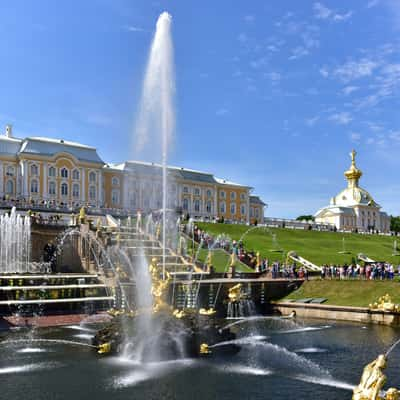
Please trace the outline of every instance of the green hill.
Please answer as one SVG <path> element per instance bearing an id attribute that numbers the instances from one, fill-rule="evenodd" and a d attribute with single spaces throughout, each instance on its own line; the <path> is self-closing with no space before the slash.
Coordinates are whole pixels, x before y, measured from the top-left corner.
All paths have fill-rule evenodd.
<path id="1" fill-rule="evenodd" d="M 219 234 L 225 234 L 236 240 L 243 238 L 244 247 L 248 250 L 259 251 L 262 256 L 272 261 L 285 259 L 287 252 L 294 250 L 301 256 L 318 265 L 333 263 L 341 264 L 346 262 L 350 263 L 359 253 L 363 253 L 376 260 L 390 262 L 396 264 L 400 263 L 400 256 L 393 256 L 394 242 L 397 238 L 400 246 L 400 238 L 385 236 L 313 231 L 258 227 L 254 228 L 249 226 L 211 223 L 196 223 L 200 228 L 215 236 Z M 350 254 L 340 254 L 344 250 Z M 282 253 L 274 251 L 283 249 Z"/>

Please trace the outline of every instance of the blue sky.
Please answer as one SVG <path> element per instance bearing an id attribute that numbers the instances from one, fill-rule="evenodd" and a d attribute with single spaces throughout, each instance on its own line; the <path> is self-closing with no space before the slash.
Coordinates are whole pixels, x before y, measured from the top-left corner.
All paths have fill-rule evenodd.
<path id="1" fill-rule="evenodd" d="M 170 155 L 171 164 L 213 172 L 218 176 L 251 185 L 269 206 L 266 215 L 288 217 L 314 212 L 329 202 L 329 198 L 345 186 L 343 172 L 350 164 L 349 153 L 354 146 L 358 152 L 358 163 L 364 174 L 361 183 L 389 213 L 400 214 L 399 152 L 400 148 L 399 88 L 400 84 L 400 0 L 380 0 L 266 1 L 196 0 L 157 1 L 145 0 L 35 0 L 0 2 L 0 50 L 2 57 L 0 68 L 0 124 L 13 123 L 16 136 L 47 136 L 78 141 L 96 146 L 104 160 L 114 162 L 132 159 L 135 118 L 146 61 L 157 17 L 164 9 L 172 14 L 175 52 L 177 124 L 173 149 Z"/>

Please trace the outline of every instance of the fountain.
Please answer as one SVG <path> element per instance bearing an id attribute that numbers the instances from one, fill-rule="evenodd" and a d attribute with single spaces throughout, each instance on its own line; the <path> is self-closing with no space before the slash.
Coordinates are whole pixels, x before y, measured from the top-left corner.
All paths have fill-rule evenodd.
<path id="1" fill-rule="evenodd" d="M 28 272 L 30 266 L 31 236 L 31 222 L 29 216 L 24 217 L 16 213 L 16 209 L 14 206 L 9 214 L 5 214 L 0 217 L 0 274 L 9 273 L 13 274 L 14 273 L 20 274 Z"/>

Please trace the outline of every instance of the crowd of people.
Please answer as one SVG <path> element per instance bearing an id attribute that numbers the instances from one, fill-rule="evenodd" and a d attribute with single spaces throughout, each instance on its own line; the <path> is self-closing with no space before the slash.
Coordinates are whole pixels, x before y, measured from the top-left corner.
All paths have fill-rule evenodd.
<path id="1" fill-rule="evenodd" d="M 321 276 L 322 279 L 337 279 L 341 280 L 350 279 L 377 280 L 393 280 L 396 272 L 400 275 L 400 265 L 396 266 L 396 267 L 392 264 L 384 262 L 377 262 L 373 263 L 368 263 L 364 265 L 360 264 L 328 265 L 322 265 Z"/>

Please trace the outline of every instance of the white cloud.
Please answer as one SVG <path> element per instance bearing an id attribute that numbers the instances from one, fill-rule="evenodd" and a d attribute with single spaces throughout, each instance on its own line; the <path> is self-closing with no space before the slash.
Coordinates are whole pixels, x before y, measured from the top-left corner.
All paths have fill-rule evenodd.
<path id="1" fill-rule="evenodd" d="M 341 112 L 339 113 L 338 113 L 331 115 L 328 119 L 333 122 L 340 125 L 345 125 L 349 124 L 352 120 L 353 119 L 349 112 Z"/>
<path id="2" fill-rule="evenodd" d="M 311 127 L 315 125 L 317 121 L 321 118 L 318 116 L 316 116 L 305 120 L 306 125 L 310 126 Z"/>
<path id="3" fill-rule="evenodd" d="M 270 79 L 273 84 L 275 84 L 279 83 L 282 77 L 280 73 L 276 72 L 268 72 L 270 73 L 265 73 L 264 76 L 269 79 Z"/>
<path id="4" fill-rule="evenodd" d="M 255 20 L 255 16 L 253 15 L 246 15 L 244 18 L 245 22 L 250 23 L 254 22 Z"/>
<path id="5" fill-rule="evenodd" d="M 313 6 L 314 14 L 315 18 L 323 20 L 331 20 L 329 21 L 339 22 L 344 21 L 348 19 L 353 15 L 353 11 L 348 11 L 344 13 L 339 13 L 334 10 L 329 8 L 323 4 L 319 2 L 317 2 L 313 4 Z"/>
<path id="6" fill-rule="evenodd" d="M 349 95 L 354 92 L 358 90 L 360 88 L 357 86 L 347 86 L 343 88 L 342 91 L 345 95 Z"/>
<path id="7" fill-rule="evenodd" d="M 293 49 L 292 50 L 292 54 L 289 58 L 289 60 L 295 60 L 305 56 L 309 54 L 309 50 L 303 46 L 298 46 Z"/>
<path id="8" fill-rule="evenodd" d="M 147 31 L 143 28 L 138 26 L 126 26 L 125 29 L 130 32 L 145 32 Z"/>
<path id="9" fill-rule="evenodd" d="M 223 116 L 229 113 L 229 110 L 225 108 L 221 108 L 217 110 L 216 113 L 217 116 Z"/>
<path id="10" fill-rule="evenodd" d="M 266 65 L 267 65 L 267 58 L 265 57 L 261 57 L 261 58 L 254 60 L 250 61 L 250 66 L 255 69 L 258 69 Z"/>
<path id="11" fill-rule="evenodd" d="M 354 143 L 359 143 L 361 138 L 361 134 L 357 132 L 350 132 L 349 136 L 351 141 Z"/>
<path id="12" fill-rule="evenodd" d="M 334 75 L 343 81 L 346 82 L 366 77 L 371 76 L 374 72 L 379 66 L 379 62 L 373 60 L 369 58 L 363 58 L 356 61 L 349 61 L 342 65 L 338 67 L 333 71 L 333 75 Z"/>
<path id="13" fill-rule="evenodd" d="M 325 67 L 321 67 L 319 71 L 322 76 L 326 78 L 329 76 L 329 72 L 327 68 Z"/>

